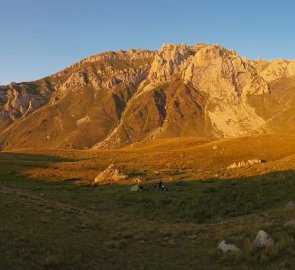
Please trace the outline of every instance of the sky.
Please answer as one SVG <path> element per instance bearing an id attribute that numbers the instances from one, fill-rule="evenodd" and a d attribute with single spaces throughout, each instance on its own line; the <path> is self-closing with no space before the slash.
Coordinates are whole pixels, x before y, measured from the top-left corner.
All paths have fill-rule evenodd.
<path id="1" fill-rule="evenodd" d="M 0 0 L 0 85 L 16 82 L 35 80 L 59 71 L 69 65 L 91 55 L 105 51 L 131 48 L 154 49 L 159 49 L 163 43 L 183 43 L 191 45 L 201 42 L 209 44 L 218 44 L 235 51 L 239 54 L 250 59 L 260 58 L 269 59 L 280 58 L 295 59 L 295 0 L 242 0 L 139 0 Z"/>

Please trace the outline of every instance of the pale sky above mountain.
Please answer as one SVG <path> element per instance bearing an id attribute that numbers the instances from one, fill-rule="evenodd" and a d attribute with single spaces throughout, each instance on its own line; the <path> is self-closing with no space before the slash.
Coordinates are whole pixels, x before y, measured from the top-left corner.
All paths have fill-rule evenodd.
<path id="1" fill-rule="evenodd" d="M 295 37 L 294 33 L 295 19 L 294 13 L 295 7 L 295 2 L 291 0 L 263 0 L 259 1 L 207 0 L 112 0 L 0 0 L 0 84 L 6 84 L 12 81 L 27 81 L 37 79 L 56 72 L 75 62 L 93 54 L 108 50 L 112 50 L 133 48 L 158 49 L 164 43 L 184 43 L 190 45 L 200 42 L 219 44 L 229 49 L 234 49 L 241 55 L 251 59 L 259 57 L 267 59 L 280 58 L 295 59 Z"/>

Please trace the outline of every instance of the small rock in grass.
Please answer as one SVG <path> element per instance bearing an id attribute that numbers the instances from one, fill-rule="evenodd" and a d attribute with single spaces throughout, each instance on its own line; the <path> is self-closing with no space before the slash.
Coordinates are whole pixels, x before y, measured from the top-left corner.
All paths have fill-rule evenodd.
<path id="1" fill-rule="evenodd" d="M 289 209 L 294 209 L 295 207 L 295 203 L 293 201 L 289 201 L 286 205 L 286 208 Z"/>
<path id="2" fill-rule="evenodd" d="M 274 241 L 271 236 L 266 233 L 265 231 L 261 230 L 260 230 L 257 235 L 254 241 L 253 240 L 253 245 L 256 247 L 266 247 L 274 245 Z"/>
<path id="3" fill-rule="evenodd" d="M 228 243 L 224 240 L 221 242 L 220 242 L 217 248 L 218 249 L 222 251 L 223 253 L 232 252 L 237 252 L 241 250 L 236 246 L 234 244 L 230 244 Z"/>
<path id="4" fill-rule="evenodd" d="M 246 163 L 243 161 L 242 161 L 238 163 L 238 167 L 240 167 L 238 168 L 246 166 Z"/>
<path id="5" fill-rule="evenodd" d="M 218 149 L 218 147 L 219 146 L 215 145 L 211 148 L 214 150 Z"/>
<path id="6" fill-rule="evenodd" d="M 284 228 L 285 227 L 295 228 L 295 220 L 291 220 L 287 222 L 284 224 Z"/>
<path id="7" fill-rule="evenodd" d="M 233 169 L 238 168 L 238 165 L 235 163 L 234 163 L 230 165 L 226 168 L 229 169 Z"/>

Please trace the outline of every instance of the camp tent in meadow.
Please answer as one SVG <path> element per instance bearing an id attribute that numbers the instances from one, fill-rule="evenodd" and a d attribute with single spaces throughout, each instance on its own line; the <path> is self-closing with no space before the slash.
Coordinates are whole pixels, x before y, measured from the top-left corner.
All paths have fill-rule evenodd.
<path id="1" fill-rule="evenodd" d="M 130 188 L 130 192 L 131 191 L 137 192 L 141 190 L 139 186 L 140 185 L 134 185 Z"/>

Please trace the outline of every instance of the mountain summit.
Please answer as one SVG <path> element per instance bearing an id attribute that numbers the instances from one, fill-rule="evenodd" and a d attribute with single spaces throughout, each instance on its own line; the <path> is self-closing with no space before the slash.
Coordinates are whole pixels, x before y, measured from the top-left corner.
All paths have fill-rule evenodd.
<path id="1" fill-rule="evenodd" d="M 140 141 L 166 137 L 194 136 L 212 139 L 241 136 L 258 133 L 295 133 L 295 61 L 281 60 L 266 61 L 259 59 L 252 61 L 239 56 L 236 52 L 216 45 L 197 44 L 193 46 L 173 44 L 165 44 L 157 51 L 135 50 L 107 52 L 92 56 L 72 65 L 58 73 L 33 82 L 15 83 L 0 87 L 0 143 L 2 149 L 23 148 L 75 148 L 79 149 L 96 148 L 118 148 Z"/>

